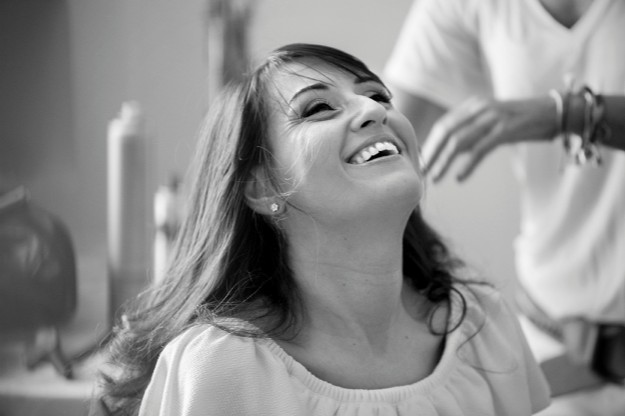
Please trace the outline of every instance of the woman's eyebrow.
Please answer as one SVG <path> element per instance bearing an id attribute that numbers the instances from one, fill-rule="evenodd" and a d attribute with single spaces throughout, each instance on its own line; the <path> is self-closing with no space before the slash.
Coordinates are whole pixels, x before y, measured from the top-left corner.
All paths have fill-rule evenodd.
<path id="1" fill-rule="evenodd" d="M 374 77 L 370 76 L 362 75 L 364 76 L 359 76 L 357 77 L 355 82 L 356 84 L 360 84 L 370 82 L 374 82 L 383 85 L 380 80 Z"/>
<path id="2" fill-rule="evenodd" d="M 320 82 L 306 86 L 299 90 L 293 95 L 289 101 L 289 105 L 294 101 L 301 95 L 307 92 L 314 90 L 328 90 L 329 88 L 328 84 Z M 379 80 L 373 77 L 369 76 L 358 76 L 353 83 L 360 84 L 370 82 L 372 82 L 383 85 Z"/>
<path id="3" fill-rule="evenodd" d="M 327 84 L 321 83 L 317 83 L 306 86 L 299 90 L 293 95 L 289 101 L 289 105 L 290 104 L 297 99 L 297 97 L 309 91 L 316 90 L 328 90 L 329 88 Z"/>

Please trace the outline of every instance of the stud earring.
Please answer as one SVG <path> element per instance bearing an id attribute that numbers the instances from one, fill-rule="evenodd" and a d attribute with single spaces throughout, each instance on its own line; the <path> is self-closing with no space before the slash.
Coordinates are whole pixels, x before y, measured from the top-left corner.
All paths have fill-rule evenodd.
<path id="1" fill-rule="evenodd" d="M 270 209 L 273 214 L 274 212 L 274 214 L 278 212 L 280 207 L 279 206 L 277 203 L 273 203 L 270 205 Z"/>

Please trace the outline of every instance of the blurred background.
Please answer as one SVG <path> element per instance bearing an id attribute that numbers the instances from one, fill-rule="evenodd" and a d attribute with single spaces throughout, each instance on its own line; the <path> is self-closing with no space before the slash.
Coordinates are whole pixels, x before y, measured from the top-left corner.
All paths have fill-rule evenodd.
<path id="1" fill-rule="evenodd" d="M 72 241 L 76 264 L 76 305 L 73 314 L 58 327 L 68 355 L 77 354 L 98 340 L 108 327 L 107 212 L 107 139 L 109 122 L 117 116 L 123 103 L 131 101 L 139 103 L 144 121 L 146 177 L 141 197 L 146 207 L 144 230 L 147 250 L 151 250 L 155 228 L 152 207 L 158 188 L 171 182 L 174 176 L 184 177 L 193 149 L 199 124 L 223 77 L 220 64 L 233 59 L 230 41 L 222 36 L 234 27 L 234 43 L 247 49 L 234 56 L 251 61 L 286 43 L 307 42 L 328 44 L 354 54 L 380 74 L 412 0 L 385 2 L 374 0 L 248 0 L 181 0 L 3 0 L 0 4 L 0 192 L 6 192 L 20 185 L 28 189 L 31 199 L 66 226 Z M 489 157 L 466 184 L 458 185 L 451 178 L 438 185 L 428 185 L 424 203 L 426 215 L 460 255 L 481 274 L 507 292 L 514 280 L 512 245 L 519 221 L 516 185 L 505 149 Z M 17 410 L 2 410 L 16 405 L 5 397 L 15 393 L 14 382 L 0 384 L 0 415 L 20 414 Z M 235 24 L 228 29 L 229 12 Z"/>

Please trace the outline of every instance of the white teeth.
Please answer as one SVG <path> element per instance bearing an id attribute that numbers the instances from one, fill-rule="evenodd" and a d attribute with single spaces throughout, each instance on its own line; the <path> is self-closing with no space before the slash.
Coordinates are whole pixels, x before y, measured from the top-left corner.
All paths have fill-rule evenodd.
<path id="1" fill-rule="evenodd" d="M 372 156 L 376 155 L 381 152 L 384 151 L 388 152 L 390 155 L 399 154 L 398 148 L 392 143 L 387 141 L 382 142 L 378 142 L 361 150 L 355 155 L 351 158 L 350 163 L 355 164 L 361 164 L 366 162 L 370 160 Z"/>

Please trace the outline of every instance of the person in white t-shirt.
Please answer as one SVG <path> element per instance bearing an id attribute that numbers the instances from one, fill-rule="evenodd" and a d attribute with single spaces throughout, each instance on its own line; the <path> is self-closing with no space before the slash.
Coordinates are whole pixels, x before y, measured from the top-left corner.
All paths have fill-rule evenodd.
<path id="1" fill-rule="evenodd" d="M 491 286 L 474 280 L 422 217 L 420 207 L 423 179 L 414 130 L 408 119 L 394 108 L 386 85 L 357 58 L 336 49 L 319 45 L 291 44 L 274 51 L 240 83 L 227 87 L 222 96 L 211 104 L 196 155 L 188 213 L 179 232 L 171 265 L 161 282 L 140 297 L 138 307 L 127 311 L 124 323 L 113 336 L 108 351 L 114 365 L 98 395 L 110 414 L 201 416 L 287 415 L 436 416 L 528 416 L 548 406 L 549 388 L 528 347 L 514 311 Z"/>
<path id="2" fill-rule="evenodd" d="M 625 415 L 625 390 L 619 383 L 625 376 L 625 151 L 625 35 L 625 2 L 618 0 L 415 0 L 385 68 L 384 78 L 393 91 L 395 104 L 410 118 L 422 143 L 426 170 L 436 182 L 456 169 L 457 180 L 466 180 L 485 157 L 501 146 L 513 144 L 515 169 L 521 188 L 521 228 L 514 246 L 518 278 L 521 288 L 519 306 L 528 319 L 522 318 L 530 344 L 545 370 L 556 395 L 562 394 L 545 414 L 590 415 Z M 567 375 L 561 367 L 553 373 L 554 363 L 567 363 Z M 574 393 L 584 382 L 590 386 Z"/>

